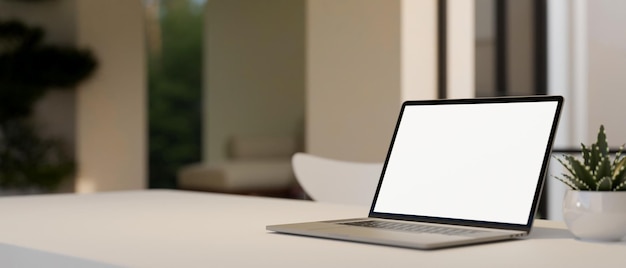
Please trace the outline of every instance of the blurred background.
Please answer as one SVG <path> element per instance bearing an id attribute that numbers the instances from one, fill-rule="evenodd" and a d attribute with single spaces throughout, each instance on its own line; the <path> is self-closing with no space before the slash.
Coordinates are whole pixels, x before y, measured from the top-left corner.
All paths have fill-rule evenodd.
<path id="1" fill-rule="evenodd" d="M 301 151 L 334 159 L 382 163 L 402 100 L 548 94 L 565 95 L 566 105 L 554 151 L 576 154 L 579 143 L 592 141 L 599 125 L 604 123 L 612 147 L 617 148 L 626 138 L 626 127 L 614 107 L 620 107 L 626 77 L 620 73 L 626 66 L 625 2 L 619 0 L 579 1 L 555 0 L 425 0 L 136 0 L 0 0 L 0 176 L 0 192 L 4 195 L 69 192 L 91 192 L 161 188 L 303 198 L 290 167 L 290 156 Z M 549 178 L 544 214 L 560 207 L 562 187 Z"/>

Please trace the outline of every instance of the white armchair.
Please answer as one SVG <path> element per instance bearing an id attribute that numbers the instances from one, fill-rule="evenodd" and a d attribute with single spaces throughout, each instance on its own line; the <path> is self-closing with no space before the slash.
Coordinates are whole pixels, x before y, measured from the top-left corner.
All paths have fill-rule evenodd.
<path id="1" fill-rule="evenodd" d="M 302 188 L 310 198 L 316 201 L 366 206 L 370 206 L 378 184 L 382 169 L 384 163 L 368 163 L 344 161 L 316 156 L 304 153 L 296 153 L 292 159 L 292 163 L 297 180 Z"/>

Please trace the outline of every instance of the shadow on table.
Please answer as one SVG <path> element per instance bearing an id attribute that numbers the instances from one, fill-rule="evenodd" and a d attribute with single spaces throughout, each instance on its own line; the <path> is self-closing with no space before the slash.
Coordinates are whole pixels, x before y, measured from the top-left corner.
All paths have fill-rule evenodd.
<path id="1" fill-rule="evenodd" d="M 566 229 L 551 228 L 541 227 L 534 227 L 531 232 L 527 239 L 571 239 L 587 243 L 592 243 L 612 245 L 617 245 L 626 246 L 626 239 L 623 239 L 620 241 L 607 242 L 603 241 L 594 241 L 582 240 L 577 238 Z"/>
<path id="2" fill-rule="evenodd" d="M 23 247 L 0 243 L 0 266 L 5 267 L 8 263 L 8 267 L 30 267 L 34 268 L 45 267 L 82 268 L 86 267 L 97 268 L 121 268 L 121 266 L 83 259 L 81 258 L 64 255 Z"/>
<path id="3" fill-rule="evenodd" d="M 576 239 L 574 235 L 566 229 L 553 228 L 543 227 L 533 227 L 528 238 L 529 239 Z"/>

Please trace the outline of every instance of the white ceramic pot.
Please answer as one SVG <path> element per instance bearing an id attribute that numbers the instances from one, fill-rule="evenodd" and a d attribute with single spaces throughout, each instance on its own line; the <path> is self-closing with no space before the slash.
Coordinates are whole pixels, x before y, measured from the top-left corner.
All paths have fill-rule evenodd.
<path id="1" fill-rule="evenodd" d="M 607 241 L 615 241 L 620 240 L 626 236 L 626 191 L 617 192 L 605 191 L 576 191 L 570 190 L 566 193 L 563 205 L 563 212 L 564 220 L 570 231 L 577 237 L 584 240 Z"/>

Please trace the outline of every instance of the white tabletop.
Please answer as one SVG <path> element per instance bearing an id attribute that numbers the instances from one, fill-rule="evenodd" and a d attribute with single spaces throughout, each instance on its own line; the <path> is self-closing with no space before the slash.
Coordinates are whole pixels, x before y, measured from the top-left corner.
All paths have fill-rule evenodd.
<path id="1" fill-rule="evenodd" d="M 430 251 L 424 251 L 279 234 L 267 232 L 264 226 L 271 224 L 367 216 L 368 208 L 319 203 L 306 201 L 161 190 L 120 192 L 80 195 L 52 195 L 0 198 L 0 267 L 262 267 L 422 267 L 598 267 L 624 267 L 626 263 L 626 242 L 612 243 L 592 243 L 576 240 L 559 222 L 537 221 L 533 232 L 528 239 Z"/>

